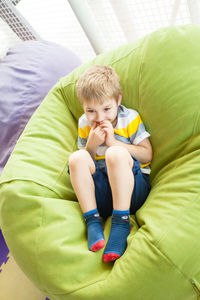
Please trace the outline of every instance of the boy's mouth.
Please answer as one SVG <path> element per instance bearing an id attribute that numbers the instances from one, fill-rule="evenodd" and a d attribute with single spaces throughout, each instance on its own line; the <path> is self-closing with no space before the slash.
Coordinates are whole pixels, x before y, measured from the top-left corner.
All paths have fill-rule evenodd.
<path id="1" fill-rule="evenodd" d="M 95 122 L 97 126 L 101 125 L 103 122 L 103 121 L 99 122 Z"/>

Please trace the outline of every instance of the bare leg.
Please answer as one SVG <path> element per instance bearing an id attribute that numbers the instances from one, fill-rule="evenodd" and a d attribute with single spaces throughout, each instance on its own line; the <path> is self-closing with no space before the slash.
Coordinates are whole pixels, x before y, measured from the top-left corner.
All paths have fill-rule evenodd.
<path id="1" fill-rule="evenodd" d="M 83 212 L 84 213 L 97 208 L 96 203 L 95 196 L 94 183 L 92 178 L 92 174 L 94 174 L 96 170 L 95 165 L 89 153 L 85 150 L 80 150 L 75 152 L 70 156 L 69 162 L 70 174 L 70 176 L 71 182 L 76 195 L 80 205 Z"/>
<path id="2" fill-rule="evenodd" d="M 124 148 L 119 146 L 113 146 L 108 149 L 106 153 L 106 162 L 108 173 L 109 180 L 112 192 L 113 202 L 113 208 L 116 210 L 126 210 L 130 209 L 130 203 L 133 190 L 134 186 L 134 177 L 132 172 L 133 164 L 133 160 L 131 156 L 128 151 Z"/>
<path id="3" fill-rule="evenodd" d="M 133 164 L 133 160 L 130 154 L 125 148 L 117 146 L 108 148 L 106 155 L 106 162 L 109 180 L 112 192 L 113 204 L 113 211 L 112 218 L 111 229 L 109 237 L 104 253 L 103 258 L 104 262 L 114 261 L 115 260 L 122 256 L 127 246 L 127 238 L 130 232 L 130 228 L 129 213 L 131 198 L 134 186 L 134 177 L 132 171 Z"/>
<path id="4" fill-rule="evenodd" d="M 85 150 L 80 150 L 73 153 L 70 157 L 69 162 L 70 176 L 71 182 L 77 197 L 87 225 L 88 243 L 88 249 L 94 252 L 98 251 L 104 247 L 105 243 L 102 224 L 97 208 L 95 196 L 95 189 L 93 179 L 91 175 L 95 173 L 96 169 L 95 165 L 89 153 Z"/>

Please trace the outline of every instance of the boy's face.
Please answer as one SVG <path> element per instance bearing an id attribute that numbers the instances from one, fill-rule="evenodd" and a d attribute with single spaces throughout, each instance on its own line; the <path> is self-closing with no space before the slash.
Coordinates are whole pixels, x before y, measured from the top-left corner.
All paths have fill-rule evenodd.
<path id="1" fill-rule="evenodd" d="M 88 120 L 88 121 L 92 123 L 92 125 L 96 123 L 96 125 L 100 125 L 103 121 L 107 120 L 111 122 L 114 126 L 117 118 L 118 109 L 118 105 L 120 105 L 122 96 L 120 95 L 118 102 L 113 98 L 106 99 L 102 104 L 97 103 L 92 100 L 90 100 L 84 101 L 83 106 L 84 111 Z"/>

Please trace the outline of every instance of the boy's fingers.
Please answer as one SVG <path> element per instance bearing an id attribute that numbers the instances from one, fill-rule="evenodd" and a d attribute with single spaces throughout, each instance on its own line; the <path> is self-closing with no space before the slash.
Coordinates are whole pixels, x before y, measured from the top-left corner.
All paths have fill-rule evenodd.
<path id="1" fill-rule="evenodd" d="M 103 127 L 112 127 L 112 124 L 108 121 L 106 122 L 101 124 L 100 126 Z"/>
<path id="2" fill-rule="evenodd" d="M 104 128 L 104 133 L 108 133 L 108 128 Z"/>
<path id="3" fill-rule="evenodd" d="M 108 120 L 104 120 L 104 122 L 103 120 L 101 124 L 110 124 L 112 123 Z"/>
<path id="4" fill-rule="evenodd" d="M 95 129 L 95 132 L 99 132 L 101 129 L 98 125 Z"/>
<path id="5" fill-rule="evenodd" d="M 100 128 L 107 127 L 110 125 L 108 123 L 103 123 L 99 126 L 102 127 Z"/>
<path id="6" fill-rule="evenodd" d="M 98 127 L 94 129 L 96 130 L 94 130 L 96 134 L 100 135 L 104 132 L 103 129 L 98 126 Z"/>
<path id="7" fill-rule="evenodd" d="M 97 126 L 96 121 L 92 126 L 93 131 Z"/>

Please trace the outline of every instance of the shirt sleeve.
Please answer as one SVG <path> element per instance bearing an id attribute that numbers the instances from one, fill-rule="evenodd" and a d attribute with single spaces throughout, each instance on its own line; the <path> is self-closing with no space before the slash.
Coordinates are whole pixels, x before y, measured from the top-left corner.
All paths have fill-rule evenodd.
<path id="1" fill-rule="evenodd" d="M 148 132 L 147 132 L 143 122 L 142 121 L 142 120 L 139 114 L 138 114 L 136 122 L 137 122 L 136 125 L 137 130 L 136 131 L 134 135 L 130 138 L 131 142 L 131 143 L 136 145 L 138 144 L 146 138 L 151 136 L 150 135 Z"/>
<path id="2" fill-rule="evenodd" d="M 86 133 L 84 130 L 84 126 L 83 125 L 82 119 L 80 117 L 78 124 L 78 139 L 77 143 L 78 149 L 82 149 L 85 148 L 87 142 L 87 138 Z"/>

